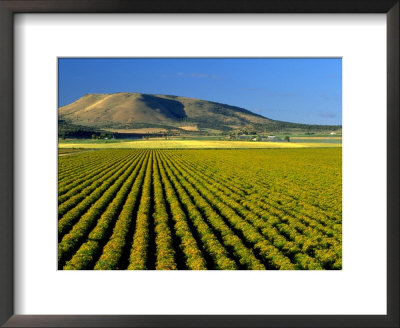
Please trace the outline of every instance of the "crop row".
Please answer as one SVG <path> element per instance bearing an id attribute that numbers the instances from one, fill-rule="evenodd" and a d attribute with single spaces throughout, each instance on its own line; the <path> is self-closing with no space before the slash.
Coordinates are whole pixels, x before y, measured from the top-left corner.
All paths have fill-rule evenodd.
<path id="1" fill-rule="evenodd" d="M 117 156 L 108 155 L 104 157 L 104 152 L 92 151 L 85 153 L 68 156 L 59 161 L 59 178 L 58 180 L 59 184 L 67 184 L 68 182 L 72 182 L 78 178 L 86 176 L 86 174 L 91 173 L 96 170 L 103 167 L 106 164 L 115 163 L 124 157 L 130 155 L 129 153 L 121 154 L 122 153 L 114 154 Z"/>
<path id="2" fill-rule="evenodd" d="M 70 184 L 64 187 L 60 186 L 59 191 L 60 196 L 58 197 L 58 201 L 59 207 L 63 203 L 79 193 L 85 188 L 89 186 L 93 183 L 99 181 L 104 176 L 108 173 L 113 171 L 116 168 L 122 166 L 120 165 L 127 162 L 131 159 L 131 155 L 127 158 L 117 162 L 111 163 L 109 166 L 107 162 L 106 164 L 99 169 L 95 171 L 88 174 L 81 178 L 76 178 L 76 180 Z M 66 192 L 63 191 L 66 190 Z"/>
<path id="3" fill-rule="evenodd" d="M 120 169 L 122 170 L 121 174 L 117 176 L 117 179 L 108 185 L 101 185 L 106 188 L 99 193 L 100 198 L 95 198 L 91 201 L 91 205 L 87 212 L 80 216 L 78 221 L 67 234 L 64 235 L 58 245 L 58 256 L 59 264 L 63 262 L 72 252 L 74 252 L 87 235 L 90 228 L 103 213 L 105 209 L 107 209 L 105 213 L 113 207 L 112 202 L 121 186 L 134 169 L 136 162 L 131 162 L 127 167 Z M 59 234 L 60 232 L 60 220 L 59 222 Z"/>
<path id="4" fill-rule="evenodd" d="M 59 192 L 58 250 L 59 268 L 77 270 L 85 269 L 108 270 L 122 269 L 135 270 L 151 269 L 162 270 L 190 269 L 195 270 L 215 269 L 222 270 L 248 269 L 255 270 L 273 269 L 290 270 L 301 269 L 306 270 L 341 269 L 342 245 L 341 226 L 341 154 L 335 149 L 319 149 L 305 150 L 264 150 L 116 150 L 89 152 L 59 158 L 63 178 Z"/>
<path id="5" fill-rule="evenodd" d="M 120 174 L 124 172 L 127 168 L 131 166 L 133 162 L 123 162 L 116 168 L 109 172 L 75 195 L 72 196 L 58 207 L 59 225 L 59 235 L 65 234 L 65 232 L 75 220 L 89 208 L 93 202 L 99 198 L 102 194 L 105 191 L 117 180 Z M 137 157 L 133 164 L 136 164 L 139 159 Z"/>
<path id="6" fill-rule="evenodd" d="M 284 228 L 283 224 L 278 227 L 283 229 L 286 228 L 284 235 L 276 228 L 276 224 L 270 224 L 276 222 L 268 222 L 272 214 L 256 206 L 251 206 L 251 211 L 240 203 L 240 197 L 236 197 L 228 188 L 222 186 L 213 179 L 209 179 L 206 174 L 205 176 L 198 171 L 194 172 L 185 166 L 186 171 L 185 173 L 191 172 L 192 178 L 195 182 L 196 185 L 204 185 L 212 194 L 246 220 L 256 227 L 261 234 L 268 238 L 268 240 L 288 257 L 295 257 L 297 253 L 307 251 L 301 248 L 302 244 L 298 244 L 299 238 L 304 236 L 287 225 Z M 305 269 L 311 267 L 315 269 L 320 268 L 320 265 L 306 254 L 302 259 L 301 263 L 296 263 L 301 267 Z M 308 235 L 304 240 L 312 240 L 313 235 Z M 309 246 L 306 250 L 310 253 Z"/>
<path id="7" fill-rule="evenodd" d="M 62 181 L 59 180 L 58 189 L 58 193 L 59 197 L 70 191 L 72 189 L 76 187 L 81 185 L 81 183 L 97 175 L 105 170 L 105 169 L 114 167 L 127 158 L 132 156 L 132 154 L 125 154 L 125 156 L 115 156 L 103 158 L 103 161 L 93 168 L 88 165 L 84 165 L 85 161 L 82 161 L 82 165 L 78 166 L 81 168 L 78 172 L 68 174 L 68 178 L 66 178 Z"/>
<path id="8" fill-rule="evenodd" d="M 88 235 L 88 241 L 83 244 L 74 255 L 70 261 L 66 263 L 65 269 L 85 269 L 92 264 L 100 250 L 102 244 L 105 240 L 106 235 L 110 232 L 113 222 L 115 222 L 127 198 L 129 192 L 139 172 L 141 165 L 143 162 L 143 157 L 132 172 L 126 179 L 112 200 L 96 222 L 96 225 Z M 79 221 L 76 226 L 79 226 L 79 233 L 85 233 L 91 225 L 91 221 L 89 218 L 85 221 Z M 108 201 L 105 198 L 104 202 Z M 75 229 L 74 233 L 76 233 L 76 228 Z"/>
<path id="9" fill-rule="evenodd" d="M 241 184 L 236 179 L 223 182 L 220 181 L 224 179 L 213 179 L 211 170 L 203 167 L 199 167 L 198 162 L 192 161 L 175 160 L 174 163 L 181 165 L 186 171 L 191 173 L 197 184 L 206 184 L 207 188 L 217 197 L 227 205 L 234 209 L 237 213 L 250 222 L 278 248 L 286 255 L 292 257 L 301 252 L 306 253 L 301 258 L 301 263 L 298 263 L 301 268 L 317 268 L 320 266 L 312 259 L 308 259 L 309 255 L 317 258 L 317 262 L 320 262 L 322 266 L 329 266 L 337 262 L 335 266 L 340 266 L 341 248 L 341 234 L 337 232 L 337 228 L 333 230 L 326 227 L 327 225 L 323 219 L 317 220 L 289 210 L 290 206 L 280 206 L 279 201 L 274 202 L 266 197 L 262 199 L 262 192 L 257 192 L 252 195 L 252 201 L 242 201 L 246 196 L 245 191 L 236 187 Z M 342 228 L 338 223 L 334 226 Z M 235 185 L 232 184 L 234 180 Z"/>

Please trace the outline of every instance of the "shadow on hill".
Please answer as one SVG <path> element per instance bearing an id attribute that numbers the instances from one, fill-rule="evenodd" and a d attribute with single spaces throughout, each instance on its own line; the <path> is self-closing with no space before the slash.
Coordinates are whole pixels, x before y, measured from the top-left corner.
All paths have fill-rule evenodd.
<path id="1" fill-rule="evenodd" d="M 224 111 L 223 114 L 228 115 L 230 114 L 231 115 L 236 112 L 244 113 L 245 114 L 259 117 L 267 120 L 272 121 L 272 120 L 261 115 L 250 111 L 246 109 L 240 107 L 224 104 L 213 102 L 210 101 L 209 103 L 214 105 L 217 111 L 218 109 Z"/>
<path id="2" fill-rule="evenodd" d="M 155 96 L 142 94 L 142 99 L 148 107 L 159 112 L 160 113 L 169 118 L 176 119 L 182 119 L 186 118 L 186 113 L 183 104 L 178 101 L 173 100 L 169 99 L 161 98 Z"/>

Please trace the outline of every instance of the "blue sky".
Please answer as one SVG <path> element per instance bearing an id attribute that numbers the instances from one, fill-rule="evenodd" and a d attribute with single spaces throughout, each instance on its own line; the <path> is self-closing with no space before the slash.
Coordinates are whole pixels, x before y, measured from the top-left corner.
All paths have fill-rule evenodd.
<path id="1" fill-rule="evenodd" d="M 342 124 L 342 62 L 339 58 L 319 59 L 232 58 L 176 58 L 172 59 L 150 58 L 59 58 L 59 107 L 68 104 L 88 93 L 136 92 L 154 94 L 166 94 L 198 98 L 242 107 L 269 118 L 291 122 L 315 124 Z"/>

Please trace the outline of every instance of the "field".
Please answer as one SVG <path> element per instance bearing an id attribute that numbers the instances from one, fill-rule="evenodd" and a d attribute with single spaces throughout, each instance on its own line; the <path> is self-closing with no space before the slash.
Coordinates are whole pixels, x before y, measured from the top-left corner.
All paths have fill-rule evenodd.
<path id="1" fill-rule="evenodd" d="M 238 269 L 261 270 L 317 270 L 342 269 L 342 208 L 341 147 L 330 148 L 228 149 L 102 149 L 59 156 L 58 201 L 58 267 L 65 270 L 127 270 L 202 270 L 211 269 L 234 270 Z M 153 142 L 153 148 L 165 148 L 164 141 L 132 141 L 129 146 L 148 147 Z M 96 145 L 121 147 L 124 143 L 104 143 Z M 94 144 L 78 143 L 79 148 L 92 148 Z M 71 143 L 60 143 L 59 147 L 75 145 Z M 195 148 L 195 140 L 187 148 Z M 231 145 L 236 142 L 220 141 Z"/>
<path id="2" fill-rule="evenodd" d="M 295 142 L 262 142 L 240 141 L 214 140 L 168 140 L 161 139 L 157 140 L 135 140 L 131 141 L 117 140 L 83 140 L 59 141 L 59 148 L 119 148 L 152 149 L 231 149 L 252 148 L 256 149 L 277 148 L 297 148 L 330 147 L 341 147 L 341 144 L 331 143 L 309 142 L 309 141 L 301 143 Z"/>
<path id="3" fill-rule="evenodd" d="M 74 154 L 91 151 L 93 151 L 93 149 L 88 149 L 70 148 L 59 148 L 58 151 L 58 156 L 68 156 Z"/>

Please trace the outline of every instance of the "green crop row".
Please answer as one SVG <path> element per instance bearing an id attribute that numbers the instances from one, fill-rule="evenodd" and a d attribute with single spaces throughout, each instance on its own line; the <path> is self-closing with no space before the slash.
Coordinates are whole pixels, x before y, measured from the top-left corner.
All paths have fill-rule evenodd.
<path id="1" fill-rule="evenodd" d="M 296 244 L 300 241 L 300 248 L 305 240 L 313 240 L 314 247 L 307 247 L 307 255 L 317 256 L 315 250 L 318 250 L 318 254 L 324 253 L 324 260 L 319 260 L 323 257 L 318 257 L 318 261 L 324 265 L 336 259 L 335 263 L 338 264 L 341 257 L 341 219 L 326 216 L 334 212 L 327 211 L 321 215 L 321 210 L 314 205 L 310 205 L 300 200 L 296 200 L 296 204 L 293 203 L 295 199 L 276 191 L 276 185 L 271 185 L 269 189 L 259 189 L 263 179 L 254 179 L 250 189 L 247 182 L 237 176 L 233 179 L 228 179 L 224 173 L 232 170 L 225 170 L 219 173 L 214 161 L 212 166 L 207 166 L 197 158 L 189 160 L 182 157 L 175 162 L 196 173 L 193 175 L 201 177 L 201 181 L 206 182 L 215 186 L 219 190 L 245 207 L 252 213 L 256 214 L 264 219 L 273 216 L 277 217 L 279 221 L 284 218 L 291 221 L 289 226 L 282 223 L 277 226 L 279 233 Z M 275 234 L 277 233 L 267 227 L 262 231 Z M 278 240 L 275 246 L 282 244 L 284 240 L 278 236 Z M 241 213 L 242 216 L 252 217 L 246 211 Z M 231 163 L 224 163 L 225 167 L 232 167 Z M 295 206 L 299 204 L 304 206 L 300 210 Z M 333 257 L 333 249 L 334 249 L 337 256 Z M 216 174 L 218 175 L 218 179 L 212 178 Z M 301 199 L 306 198 L 300 193 Z M 289 246 L 285 242 L 285 249 Z M 239 205 L 235 210 L 241 209 Z M 329 257 L 329 261 L 325 260 Z"/>
<path id="2" fill-rule="evenodd" d="M 107 234 L 111 229 L 113 224 L 116 220 L 125 201 L 132 185 L 137 176 L 142 163 L 144 162 L 142 157 L 140 161 L 136 166 L 134 170 L 131 174 L 125 181 L 120 189 L 107 207 L 106 211 L 101 216 L 97 221 L 97 223 L 93 230 L 89 233 L 87 242 L 82 245 L 74 255 L 71 260 L 66 263 L 63 269 L 86 269 L 94 263 L 96 254 L 98 254 L 102 243 Z"/>
<path id="3" fill-rule="evenodd" d="M 204 197 L 203 208 L 207 208 L 206 204 L 211 204 L 213 212 L 215 212 L 213 208 L 217 210 L 223 218 L 229 222 L 232 227 L 241 232 L 246 242 L 253 245 L 252 247 L 257 250 L 260 251 L 261 246 L 265 246 L 268 245 L 269 252 L 260 252 L 261 255 L 273 267 L 277 269 L 294 269 L 295 267 L 290 260 L 261 235 L 255 227 L 241 217 L 231 208 L 219 200 L 203 185 L 196 182 L 187 172 L 177 169 L 176 170 L 177 174 L 186 185 L 190 188 L 196 189 L 202 199 Z M 176 162 L 170 164 L 176 168 Z M 250 259 L 247 255 L 244 259 Z M 254 260 L 249 262 L 253 264 Z"/>
<path id="4" fill-rule="evenodd" d="M 144 162 L 141 166 L 140 170 L 130 191 L 113 230 L 111 237 L 103 249 L 103 251 L 99 259 L 96 263 L 94 269 L 97 270 L 112 270 L 117 269 L 122 257 L 124 248 L 128 240 L 129 230 L 134 223 L 135 215 L 134 210 L 139 201 L 140 194 L 145 173 L 148 165 L 149 153 L 146 153 Z"/>
<path id="5" fill-rule="evenodd" d="M 263 269 L 264 267 L 260 261 L 256 258 L 251 249 L 247 248 L 240 239 L 229 227 L 222 218 L 199 192 L 187 181 L 188 177 L 184 175 L 179 174 L 174 167 L 172 162 L 167 158 L 163 157 L 166 164 L 167 172 L 170 177 L 174 176 L 190 195 L 198 208 L 203 212 L 203 214 L 214 228 L 216 230 L 220 233 L 225 245 L 232 248 L 240 263 L 242 265 L 249 269 Z M 250 227 L 241 225 L 239 221 L 237 227 L 243 229 L 247 232 Z M 204 189 L 203 192 L 207 192 Z"/>
<path id="6" fill-rule="evenodd" d="M 180 246 L 184 254 L 187 268 L 193 270 L 203 270 L 207 269 L 206 262 L 188 224 L 188 219 L 181 207 L 178 196 L 168 178 L 163 161 L 161 159 L 160 172 L 163 185 L 165 189 L 165 193 L 172 217 L 173 221 L 175 222 L 174 227 L 176 234 L 180 239 Z"/>
<path id="7" fill-rule="evenodd" d="M 58 217 L 60 218 L 71 209 L 75 207 L 78 203 L 84 199 L 100 186 L 103 182 L 110 178 L 114 177 L 116 172 L 120 172 L 122 168 L 122 170 L 127 166 L 129 166 L 130 161 L 125 161 L 118 164 L 118 166 L 114 168 L 106 174 L 102 176 L 102 178 L 94 181 L 93 183 L 80 191 L 76 191 L 76 193 L 70 196 L 70 198 L 58 206 Z"/>
<path id="8" fill-rule="evenodd" d="M 118 177 L 114 183 L 107 186 L 106 190 L 101 192 L 101 197 L 97 199 L 85 214 L 80 217 L 79 220 L 65 236 L 62 239 L 58 245 L 58 257 L 59 265 L 62 265 L 64 261 L 68 259 L 80 245 L 87 235 L 94 222 L 98 219 L 113 199 L 124 182 L 134 169 L 136 162 L 132 162 Z"/>
<path id="9" fill-rule="evenodd" d="M 108 165 L 114 162 L 118 162 L 118 159 L 130 154 L 116 154 L 116 156 L 113 156 L 104 152 L 92 152 L 78 155 L 58 157 L 58 182 L 59 186 L 68 184 L 74 182 L 76 178 L 81 178 L 102 167 L 106 164 Z"/>
<path id="10" fill-rule="evenodd" d="M 146 269 L 167 270 L 185 269 L 196 270 L 215 269 L 222 270 L 249 269 L 314 270 L 342 268 L 341 154 L 339 149 L 201 150 L 121 150 L 115 149 L 89 152 L 59 157 L 59 243 L 58 247 L 59 267 L 68 270 L 94 269 L 99 270 L 127 269 L 140 270 Z"/>
<path id="11" fill-rule="evenodd" d="M 68 166 L 72 166 L 76 171 L 71 173 L 66 174 L 65 178 L 61 179 L 59 174 L 58 185 L 58 192 L 59 196 L 67 192 L 71 189 L 79 185 L 82 181 L 96 175 L 101 172 L 106 168 L 114 166 L 125 159 L 135 154 L 129 153 L 125 153 L 123 154 L 118 154 L 114 155 L 110 154 L 103 154 L 103 155 L 95 166 L 91 165 L 91 160 L 87 158 L 85 159 L 76 159 L 74 162 L 68 163 Z M 59 160 L 59 167 L 60 165 L 60 158 Z"/>
<path id="12" fill-rule="evenodd" d="M 149 240 L 149 219 L 151 212 L 151 194 L 152 172 L 153 153 L 151 152 L 149 160 L 147 164 L 142 193 L 139 208 L 136 217 L 136 226 L 131 249 L 129 261 L 128 270 L 141 270 L 146 269 L 148 256 Z"/>
<path id="13" fill-rule="evenodd" d="M 228 188 L 222 186 L 214 180 L 210 181 L 207 175 L 203 175 L 197 171 L 196 172 L 190 171 L 194 180 L 196 180 L 196 185 L 203 185 L 217 198 L 232 209 L 244 219 L 250 223 L 278 249 L 285 255 L 289 257 L 293 257 L 296 254 L 302 251 L 298 244 L 288 239 L 277 230 L 274 226 L 267 224 L 265 220 L 269 215 L 258 208 L 253 208 L 253 211 L 250 211 L 241 204 L 235 201 L 232 197 L 237 199 Z M 313 259 L 309 260 L 315 264 L 314 269 L 321 268 L 323 267 L 318 267 L 318 262 Z M 191 169 L 186 166 L 186 167 L 185 167 L 187 173 Z M 206 181 L 208 185 L 205 185 Z M 295 263 L 301 265 L 300 263 Z"/>
<path id="14" fill-rule="evenodd" d="M 98 181 L 93 185 L 82 193 L 84 196 L 80 195 L 79 199 L 81 200 L 80 202 L 74 197 L 71 198 L 71 203 L 74 202 L 73 208 L 64 214 L 61 218 L 58 223 L 58 232 L 59 238 L 62 238 L 65 234 L 79 218 L 82 215 L 90 208 L 90 206 L 102 196 L 105 191 L 107 191 L 126 169 L 131 166 L 136 164 L 139 160 L 138 157 L 134 162 L 130 162 L 123 164 L 121 168 L 118 168 L 104 176 L 103 176 L 102 180 Z"/>
<path id="15" fill-rule="evenodd" d="M 156 270 L 176 270 L 177 266 L 175 262 L 175 253 L 173 246 L 172 232 L 169 226 L 169 218 L 164 197 L 164 193 L 159 170 L 159 163 L 155 157 L 153 160 L 153 185 L 154 209 L 153 217 L 155 226 L 155 231 L 156 237 L 155 236 L 156 249 Z"/>
<path id="16" fill-rule="evenodd" d="M 293 196 L 287 196 L 287 189 L 284 194 L 282 191 L 277 190 L 277 183 L 275 180 L 274 184 L 273 193 L 271 193 L 271 186 L 267 184 L 267 188 L 265 187 L 262 179 L 254 179 L 251 188 L 252 196 L 261 197 L 271 197 L 271 195 L 278 200 L 280 207 L 292 208 L 300 214 L 307 215 L 310 219 L 318 221 L 323 225 L 333 225 L 334 230 L 340 231 L 341 227 L 336 224 L 335 220 L 341 220 L 341 218 L 336 218 L 332 212 L 326 210 L 322 211 L 318 206 L 309 204 L 303 201 L 302 200 L 309 199 L 306 194 L 302 193 L 297 186 L 291 185 L 290 188 L 291 193 L 297 192 L 297 197 L 301 198 L 301 200 Z M 232 179 L 228 180 L 228 187 L 224 181 L 223 174 L 218 174 L 218 183 L 222 184 L 230 189 L 232 195 L 236 196 L 236 199 L 245 197 L 249 192 L 248 184 L 240 182 L 240 179 L 236 178 L 234 180 L 237 185 L 233 187 L 231 183 Z M 196 172 L 202 173 L 210 177 L 209 166 L 203 166 L 197 162 L 191 160 L 190 164 Z M 328 212 L 332 217 L 326 217 Z M 226 166 L 231 166 L 230 163 L 226 163 Z M 185 165 L 189 165 L 187 161 Z M 213 168 L 214 174 L 215 172 L 215 168 Z M 293 215 L 296 213 L 292 211 Z"/>
<path id="17" fill-rule="evenodd" d="M 99 180 L 108 173 L 112 171 L 117 167 L 121 166 L 121 164 L 125 163 L 130 160 L 131 160 L 131 156 L 127 157 L 129 158 L 110 164 L 112 165 L 107 165 L 107 163 L 103 166 L 97 171 L 96 170 L 93 174 L 89 174 L 82 178 L 77 178 L 75 182 L 65 187 L 69 190 L 58 197 L 58 202 L 59 206 L 64 202 L 80 192 L 86 187 Z M 61 193 L 65 190 L 62 188 Z"/>
<path id="18" fill-rule="evenodd" d="M 185 208 L 188 215 L 188 219 L 192 221 L 194 226 L 195 227 L 202 242 L 204 250 L 210 254 L 214 262 L 215 269 L 229 270 L 233 270 L 237 268 L 235 262 L 229 256 L 228 252 L 219 241 L 210 227 L 204 220 L 201 214 L 191 200 L 189 196 L 173 175 L 169 175 L 169 179 L 173 182 L 177 194 L 182 204 Z M 160 161 L 159 156 L 157 161 Z"/>

